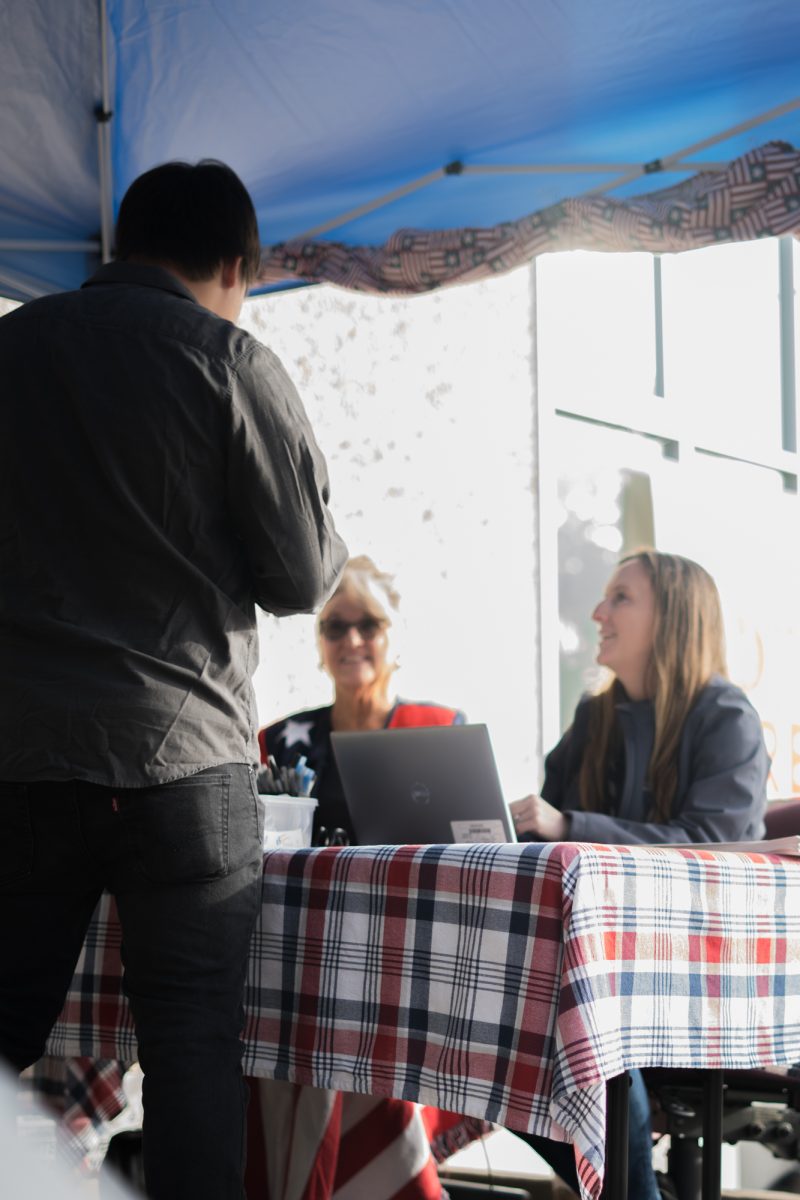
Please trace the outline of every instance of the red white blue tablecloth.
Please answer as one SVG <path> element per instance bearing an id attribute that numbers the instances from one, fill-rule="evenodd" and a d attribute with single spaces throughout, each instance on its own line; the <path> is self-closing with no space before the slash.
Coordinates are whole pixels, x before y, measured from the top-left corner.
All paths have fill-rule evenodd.
<path id="1" fill-rule="evenodd" d="M 245 1069 L 250 1078 L 246 1188 L 249 1200 L 439 1200 L 443 1194 L 435 1164 L 492 1129 L 485 1121 L 402 1100 L 363 1096 L 271 1081 L 252 1061 L 249 1045 Z M 109 1137 L 117 1128 L 130 1128 L 142 1114 L 140 1097 L 131 1110 L 122 1075 L 138 1054 L 132 1018 L 122 990 L 121 932 L 113 899 L 104 894 L 90 925 L 64 1010 L 51 1035 L 47 1055 L 33 1067 L 32 1087 L 62 1115 L 59 1153 L 93 1175 L 102 1163 Z M 251 978 L 260 971 L 259 963 L 251 958 Z"/>
<path id="2" fill-rule="evenodd" d="M 800 861 L 773 855 L 650 847 L 619 847 L 555 844 L 351 848 L 270 852 L 265 858 L 264 903 L 251 950 L 245 1061 L 247 1073 L 330 1089 L 412 1100 L 552 1137 L 575 1141 L 583 1196 L 598 1196 L 603 1174 L 606 1081 L 631 1066 L 756 1067 L 800 1061 Z M 49 1043 L 52 1054 L 131 1059 L 135 1054 L 131 1024 L 86 982 L 74 990 Z M 105 952 L 101 922 L 88 953 L 101 973 Z"/>

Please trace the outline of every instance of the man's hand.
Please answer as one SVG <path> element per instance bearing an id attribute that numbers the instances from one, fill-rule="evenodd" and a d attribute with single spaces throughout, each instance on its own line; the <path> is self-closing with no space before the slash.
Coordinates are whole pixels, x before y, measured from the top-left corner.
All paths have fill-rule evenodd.
<path id="1" fill-rule="evenodd" d="M 534 835 L 534 840 L 547 841 L 561 841 L 567 839 L 569 832 L 569 822 L 565 815 L 537 795 L 530 795 L 509 805 L 517 835 L 528 833 Z"/>

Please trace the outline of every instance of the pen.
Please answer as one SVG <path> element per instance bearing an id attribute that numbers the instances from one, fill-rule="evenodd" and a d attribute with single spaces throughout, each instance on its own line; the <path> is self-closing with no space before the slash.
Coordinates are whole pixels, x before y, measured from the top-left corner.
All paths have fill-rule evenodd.
<path id="1" fill-rule="evenodd" d="M 311 768 L 307 766 L 307 760 L 305 756 L 300 756 L 294 768 L 297 784 L 297 794 L 304 797 L 309 796 L 316 778 L 315 772 Z"/>

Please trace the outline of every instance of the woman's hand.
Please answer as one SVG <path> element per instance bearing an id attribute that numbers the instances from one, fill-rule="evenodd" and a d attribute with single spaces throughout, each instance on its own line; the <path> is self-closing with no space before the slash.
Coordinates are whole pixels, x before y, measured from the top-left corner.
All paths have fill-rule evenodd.
<path id="1" fill-rule="evenodd" d="M 534 840 L 547 841 L 560 841 L 568 839 L 569 823 L 565 815 L 537 795 L 530 795 L 521 800 L 513 802 L 509 805 L 517 836 L 526 833 L 533 834 Z"/>

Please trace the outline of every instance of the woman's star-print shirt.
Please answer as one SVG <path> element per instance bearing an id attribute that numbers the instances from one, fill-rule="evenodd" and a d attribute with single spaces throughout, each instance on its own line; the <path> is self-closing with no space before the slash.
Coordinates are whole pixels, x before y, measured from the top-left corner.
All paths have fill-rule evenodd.
<path id="1" fill-rule="evenodd" d="M 330 738 L 332 705 L 297 712 L 260 730 L 258 736 L 262 762 L 266 763 L 268 755 L 273 756 L 279 766 L 293 767 L 300 755 L 305 756 L 308 765 L 317 775 L 311 794 L 319 801 L 315 811 L 312 843 L 317 845 L 325 834 L 319 834 L 323 828 L 329 837 L 335 829 L 343 829 L 350 844 L 356 843 Z M 389 713 L 384 728 L 402 728 L 464 724 L 467 720 L 461 710 L 426 702 L 411 702 L 398 699 Z"/>

